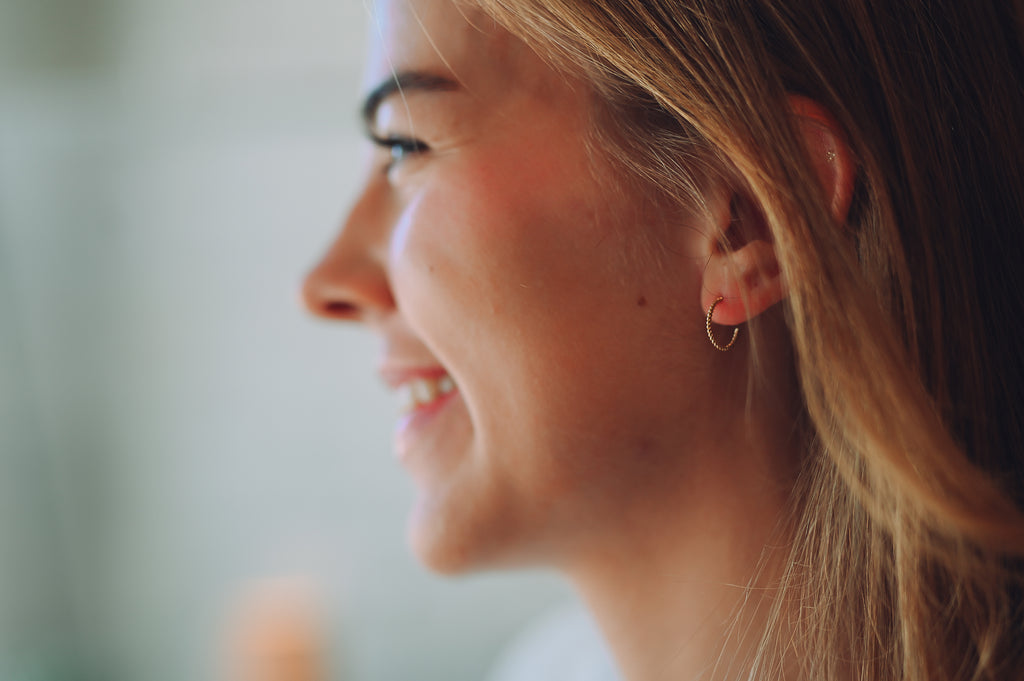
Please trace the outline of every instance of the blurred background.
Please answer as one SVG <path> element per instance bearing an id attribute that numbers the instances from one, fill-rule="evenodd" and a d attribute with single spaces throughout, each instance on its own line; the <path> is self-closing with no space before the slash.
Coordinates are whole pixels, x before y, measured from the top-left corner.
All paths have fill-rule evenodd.
<path id="1" fill-rule="evenodd" d="M 310 320 L 296 302 L 299 282 L 329 239 L 354 192 L 361 143 L 355 113 L 367 9 L 357 0 L 0 0 L 0 678 L 4 681 L 179 681 L 230 678 L 227 662 L 251 613 L 280 597 L 300 601 L 325 643 L 331 679 L 354 681 L 456 681 L 482 678 L 500 647 L 524 622 L 570 595 L 555 578 L 541 574 L 487 575 L 452 581 L 428 575 L 413 561 L 403 540 L 411 487 L 390 453 L 394 406 L 372 373 L 373 340 L 361 331 Z"/>

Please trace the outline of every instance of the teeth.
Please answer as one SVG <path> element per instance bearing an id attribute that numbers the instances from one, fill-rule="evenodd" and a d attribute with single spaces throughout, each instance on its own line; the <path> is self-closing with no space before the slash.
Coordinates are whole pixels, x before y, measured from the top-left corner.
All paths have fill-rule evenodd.
<path id="1" fill-rule="evenodd" d="M 452 392 L 455 388 L 454 382 L 448 374 L 435 378 L 414 378 L 400 386 L 397 390 L 400 409 L 404 413 L 410 412 L 417 408 L 429 405 L 440 397 Z"/>

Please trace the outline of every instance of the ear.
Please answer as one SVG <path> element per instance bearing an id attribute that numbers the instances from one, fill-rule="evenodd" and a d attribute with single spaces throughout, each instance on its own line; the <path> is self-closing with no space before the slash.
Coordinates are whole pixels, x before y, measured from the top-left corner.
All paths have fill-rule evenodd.
<path id="1" fill-rule="evenodd" d="M 833 217 L 838 224 L 845 221 L 851 204 L 856 172 L 856 163 L 843 129 L 829 112 L 816 102 L 803 96 L 791 95 L 789 101 L 803 138 L 803 142 L 824 191 L 829 200 L 829 204 Z"/>
<path id="2" fill-rule="evenodd" d="M 750 320 L 782 300 L 786 294 L 771 234 L 760 208 L 747 196 L 733 192 L 729 196 L 709 202 L 721 239 L 717 236 L 709 237 L 707 243 L 707 266 L 704 271 L 701 301 L 702 309 L 706 310 L 720 297 L 724 299 L 714 310 L 713 323 L 734 326 Z M 829 204 L 831 213 L 837 224 L 845 221 L 851 204 L 855 175 L 854 158 L 842 129 L 828 111 L 812 100 L 793 94 L 788 100 L 807 152 Z"/>
<path id="3" fill-rule="evenodd" d="M 724 298 L 714 309 L 713 323 L 735 326 L 755 317 L 783 299 L 785 291 L 772 238 L 762 213 L 746 195 L 716 196 L 715 202 L 709 202 L 718 230 L 706 240 L 707 263 L 703 272 L 702 309 L 706 311 L 719 297 Z"/>

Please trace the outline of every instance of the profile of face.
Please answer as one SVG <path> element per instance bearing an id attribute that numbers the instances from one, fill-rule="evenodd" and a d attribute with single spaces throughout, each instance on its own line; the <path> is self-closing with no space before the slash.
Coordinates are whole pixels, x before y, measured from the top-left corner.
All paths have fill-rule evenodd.
<path id="1" fill-rule="evenodd" d="M 668 497 L 698 496 L 714 474 L 700 444 L 719 437 L 724 426 L 715 418 L 717 382 L 709 359 L 717 355 L 704 336 L 702 285 L 711 241 L 703 213 L 668 210 L 647 193 L 632 190 L 590 133 L 595 122 L 593 93 L 584 80 L 558 71 L 490 19 L 447 0 L 380 0 L 376 7 L 365 112 L 374 142 L 363 187 L 337 238 L 306 282 L 305 295 L 309 307 L 321 316 L 364 323 L 381 339 L 380 375 L 407 399 L 396 429 L 396 448 L 418 491 L 408 530 L 414 550 L 427 565 L 444 572 L 513 564 L 562 564 L 600 550 L 607 537 L 632 531 Z"/>

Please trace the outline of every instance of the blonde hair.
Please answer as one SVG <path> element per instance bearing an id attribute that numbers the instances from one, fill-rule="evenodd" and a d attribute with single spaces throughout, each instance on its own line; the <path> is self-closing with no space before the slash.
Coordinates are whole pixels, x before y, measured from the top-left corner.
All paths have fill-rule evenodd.
<path id="1" fill-rule="evenodd" d="M 796 638 L 782 642 L 767 633 L 753 674 L 778 675 L 785 646 L 796 650 L 809 678 L 902 679 L 1005 679 L 1023 674 L 1024 642 L 1022 412 L 1016 393 L 1024 383 L 1024 366 L 1014 328 L 1024 310 L 1024 163 L 1024 61 L 1020 37 L 1024 7 L 1007 2 L 691 0 L 475 0 L 477 5 L 558 65 L 587 75 L 599 98 L 608 138 L 632 174 L 687 203 L 699 202 L 694 175 L 714 171 L 736 179 L 764 213 L 790 294 L 784 304 L 806 409 L 807 457 L 793 497 L 792 545 L 780 587 L 799 617 L 778 608 L 773 615 Z M 842 127 L 858 166 L 853 205 L 845 225 L 836 226 L 802 146 L 787 98 L 792 93 L 810 97 L 830 112 Z"/>

